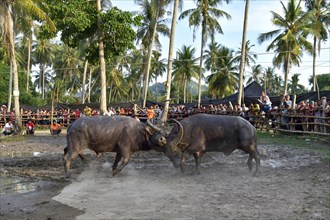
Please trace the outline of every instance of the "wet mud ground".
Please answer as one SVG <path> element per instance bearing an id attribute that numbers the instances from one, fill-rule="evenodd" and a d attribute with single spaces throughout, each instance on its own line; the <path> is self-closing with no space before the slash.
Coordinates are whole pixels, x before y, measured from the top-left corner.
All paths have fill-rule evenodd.
<path id="1" fill-rule="evenodd" d="M 97 158 L 93 152 L 86 150 L 87 162 L 82 162 L 79 158 L 74 161 L 70 179 L 64 178 L 64 171 L 62 161 L 63 149 L 66 144 L 65 133 L 58 137 L 52 137 L 42 132 L 32 136 L 16 138 L 12 141 L 0 137 L 0 219 L 147 219 L 330 219 L 330 167 L 329 160 L 323 160 L 324 153 L 281 144 L 261 143 L 258 147 L 262 155 L 261 166 L 261 174 L 257 177 L 253 177 L 248 171 L 246 162 L 249 155 L 236 151 L 229 156 L 225 156 L 221 153 L 207 153 L 202 160 L 201 175 L 181 174 L 178 169 L 174 169 L 170 161 L 161 153 L 153 151 L 135 153 L 127 167 L 114 178 L 111 173 L 111 166 L 114 159 L 114 153 L 109 153 Z M 188 168 L 192 171 L 194 164 L 193 157 L 188 162 Z"/>

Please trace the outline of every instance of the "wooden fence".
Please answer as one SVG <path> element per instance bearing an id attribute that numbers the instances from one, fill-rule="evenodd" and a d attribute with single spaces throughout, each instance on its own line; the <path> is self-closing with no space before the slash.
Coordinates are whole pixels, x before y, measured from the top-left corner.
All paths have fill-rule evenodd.
<path id="1" fill-rule="evenodd" d="M 291 113 L 287 114 L 282 114 L 281 111 L 272 111 L 267 114 L 254 115 L 248 112 L 243 113 L 241 112 L 233 112 L 226 112 L 226 115 L 238 115 L 243 117 L 252 123 L 258 130 L 276 132 L 280 131 L 282 132 L 293 133 L 312 134 L 330 136 L 330 117 L 325 117 L 304 115 Z M 23 127 L 28 120 L 32 120 L 35 124 L 37 129 L 48 129 L 51 123 L 51 120 L 55 120 L 63 126 L 68 127 L 76 118 L 72 115 L 63 116 L 59 117 L 56 115 L 42 115 L 44 116 L 36 115 L 30 115 L 22 114 L 22 119 Z M 169 113 L 169 119 L 176 118 L 174 119 L 180 120 L 198 112 L 192 113 Z M 4 126 L 6 121 L 12 120 L 11 115 L 7 115 L 4 118 L 4 115 L 0 115 L 0 129 Z M 144 122 L 146 121 L 146 115 L 139 115 L 140 120 Z M 221 113 L 210 112 L 207 114 L 214 114 L 221 115 Z"/>

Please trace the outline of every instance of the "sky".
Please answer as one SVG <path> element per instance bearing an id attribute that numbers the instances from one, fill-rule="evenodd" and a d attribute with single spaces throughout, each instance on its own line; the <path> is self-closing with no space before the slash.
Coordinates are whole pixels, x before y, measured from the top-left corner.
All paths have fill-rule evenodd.
<path id="1" fill-rule="evenodd" d="M 271 22 L 271 10 L 283 16 L 283 11 L 282 6 L 279 0 L 251 0 L 249 7 L 249 15 L 246 40 L 250 40 L 250 45 L 254 44 L 255 46 L 251 48 L 251 51 L 258 54 L 257 64 L 261 64 L 264 68 L 273 67 L 272 62 L 274 55 L 273 53 L 267 53 L 266 50 L 271 41 L 266 41 L 260 45 L 257 40 L 259 34 L 268 32 L 277 29 Z M 242 40 L 242 34 L 245 6 L 245 0 L 233 0 L 228 4 L 224 3 L 217 7 L 230 14 L 232 18 L 228 21 L 225 17 L 218 20 L 223 30 L 224 34 L 217 34 L 215 38 L 216 42 L 232 49 L 236 51 L 240 49 Z M 196 37 L 193 41 L 193 29 L 189 27 L 187 18 L 177 21 L 175 36 L 175 51 L 182 48 L 183 45 L 196 47 L 196 52 L 195 57 L 200 57 L 200 32 L 196 32 Z M 303 54 L 302 61 L 299 67 L 293 67 L 289 75 L 289 80 L 296 73 L 300 74 L 299 79 L 299 83 L 310 89 L 310 86 L 308 80 L 312 74 L 313 69 L 312 66 L 312 56 L 307 54 Z M 321 44 L 322 50 L 316 61 L 316 74 L 323 74 L 330 73 L 330 40 Z M 139 9 L 137 5 L 135 5 L 133 0 L 111 0 L 112 4 L 122 10 L 129 11 L 138 11 Z M 168 57 L 169 38 L 161 37 L 162 50 L 163 58 L 167 59 Z M 195 8 L 195 2 L 192 0 L 184 0 L 183 11 L 188 9 Z M 275 69 L 275 73 L 279 75 L 284 79 L 283 69 Z M 166 81 L 166 74 L 160 79 L 158 81 Z M 282 1 L 286 7 L 288 0 L 282 0 Z M 171 24 L 171 19 L 169 19 L 169 28 Z M 168 9 L 172 11 L 172 6 Z"/>

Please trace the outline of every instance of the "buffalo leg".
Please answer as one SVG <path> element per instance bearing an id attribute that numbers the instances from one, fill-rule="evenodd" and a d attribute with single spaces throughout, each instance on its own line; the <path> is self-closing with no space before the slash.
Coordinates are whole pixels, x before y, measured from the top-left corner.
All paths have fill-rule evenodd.
<path id="1" fill-rule="evenodd" d="M 65 173 L 66 177 L 69 177 L 69 173 L 67 172 L 69 172 L 72 161 L 76 159 L 76 157 L 80 154 L 76 153 L 67 151 L 65 151 L 65 154 L 63 158 Z"/>
<path id="2" fill-rule="evenodd" d="M 181 158 L 180 169 L 182 173 L 185 173 L 186 171 L 186 163 L 185 163 L 189 156 L 189 154 L 182 153 Z"/>
<path id="3" fill-rule="evenodd" d="M 249 169 L 249 171 L 252 171 L 253 167 L 253 165 L 252 160 L 254 159 L 256 163 L 256 169 L 254 175 L 255 177 L 259 172 L 260 162 L 260 158 L 259 153 L 256 149 L 256 151 L 250 152 L 249 157 L 247 162 Z"/>
<path id="4" fill-rule="evenodd" d="M 195 169 L 194 173 L 196 174 L 200 174 L 200 169 L 201 157 L 203 154 L 203 152 L 198 152 L 194 154 L 193 155 L 195 159 Z"/>
<path id="5" fill-rule="evenodd" d="M 122 157 L 121 153 L 119 150 L 116 154 L 115 160 L 113 164 L 112 169 L 113 171 L 117 168 L 118 164 Z"/>
<path id="6" fill-rule="evenodd" d="M 256 163 L 256 170 L 254 174 L 255 177 L 259 172 L 260 162 L 260 156 L 258 150 L 256 150 L 254 154 L 254 158 Z"/>
<path id="7" fill-rule="evenodd" d="M 113 176 L 120 172 L 129 162 L 130 158 L 130 152 L 122 152 L 121 155 L 122 153 L 123 160 L 119 167 L 118 168 L 116 167 L 113 171 Z"/>

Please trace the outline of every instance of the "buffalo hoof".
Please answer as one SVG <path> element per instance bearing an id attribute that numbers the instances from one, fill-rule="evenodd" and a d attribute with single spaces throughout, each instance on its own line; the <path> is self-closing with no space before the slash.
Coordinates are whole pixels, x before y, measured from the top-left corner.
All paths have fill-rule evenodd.
<path id="1" fill-rule="evenodd" d="M 120 172 L 122 170 L 116 169 L 114 171 L 113 169 L 113 174 L 112 175 L 114 176 Z"/>
<path id="2" fill-rule="evenodd" d="M 260 171 L 255 171 L 257 172 L 254 172 L 252 176 L 255 177 L 259 177 L 260 175 Z"/>

